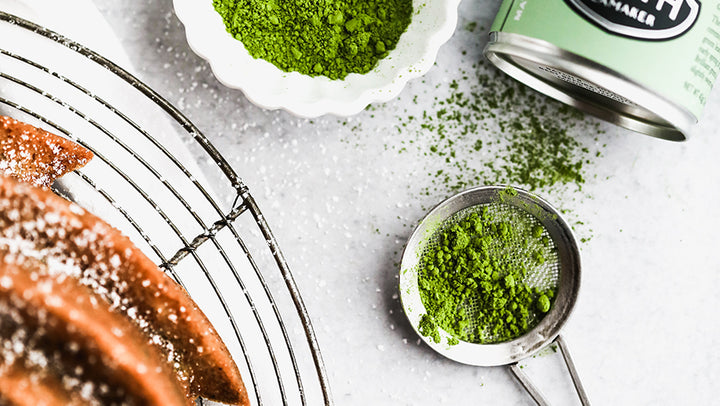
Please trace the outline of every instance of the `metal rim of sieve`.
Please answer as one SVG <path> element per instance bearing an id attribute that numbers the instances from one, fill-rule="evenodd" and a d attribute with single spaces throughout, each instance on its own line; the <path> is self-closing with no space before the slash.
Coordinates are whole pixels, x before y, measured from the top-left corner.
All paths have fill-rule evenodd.
<path id="1" fill-rule="evenodd" d="M 399 279 L 400 297 L 403 309 L 410 323 L 422 340 L 434 350 L 444 356 L 461 363 L 478 366 L 494 366 L 511 364 L 534 354 L 555 340 L 571 312 L 578 296 L 581 270 L 578 247 L 571 229 L 556 210 L 546 201 L 524 190 L 507 186 L 482 186 L 463 191 L 443 201 L 434 208 L 422 219 L 409 238 L 402 255 Z M 450 217 L 462 210 L 491 203 L 503 203 L 528 213 L 535 217 L 546 230 L 557 248 L 559 272 L 555 299 L 550 310 L 536 326 L 521 336 L 512 340 L 493 344 L 478 344 L 461 341 L 454 345 L 449 345 L 447 341 L 451 336 L 440 328 L 441 342 L 437 343 L 420 333 L 418 327 L 421 317 L 426 311 L 421 299 L 418 284 L 418 264 L 423 246 L 431 235 Z"/>

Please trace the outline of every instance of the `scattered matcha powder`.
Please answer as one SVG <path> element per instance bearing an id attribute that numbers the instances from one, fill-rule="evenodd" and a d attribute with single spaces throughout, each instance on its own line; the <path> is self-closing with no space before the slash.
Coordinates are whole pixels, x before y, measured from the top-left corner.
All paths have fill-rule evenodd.
<path id="1" fill-rule="evenodd" d="M 598 144 L 592 152 L 578 138 L 578 134 L 584 132 L 592 134 L 597 145 L 597 137 L 601 132 L 599 122 L 585 119 L 582 113 L 573 108 L 552 100 L 518 83 L 483 60 L 473 65 L 470 71 L 461 70 L 450 74 L 454 79 L 439 85 L 424 97 L 416 97 L 411 108 L 396 114 L 396 130 L 403 140 L 385 147 L 400 154 L 415 153 L 425 162 L 429 186 L 423 190 L 422 194 L 446 196 L 473 186 L 488 184 L 511 184 L 521 186 L 532 191 L 551 189 L 571 185 L 580 190 L 586 179 L 586 166 L 603 155 Z M 373 106 L 371 110 L 382 108 Z"/>
<path id="2" fill-rule="evenodd" d="M 577 110 L 538 93 L 510 78 L 480 56 L 479 62 L 442 67 L 442 59 L 438 63 L 446 80 L 432 87 L 420 85 L 421 92 L 411 96 L 411 104 L 393 112 L 391 103 L 368 107 L 371 119 L 375 115 L 386 115 L 395 120 L 395 136 L 383 145 L 389 157 L 394 153 L 415 160 L 420 171 L 412 173 L 413 183 L 407 185 L 419 199 L 432 204 L 450 195 L 474 186 L 500 184 L 514 185 L 552 197 L 557 201 L 576 199 L 588 177 L 597 176 L 587 170 L 603 159 L 604 144 L 599 141 L 604 132 L 601 121 L 587 117 Z M 562 211 L 584 243 L 592 237 L 592 231 L 582 224 L 572 212 Z M 364 130 L 365 123 L 358 121 L 353 125 L 353 137 Z M 356 138 L 350 138 L 348 142 L 357 143 Z M 416 184 L 427 185 L 417 189 Z"/>
<path id="3" fill-rule="evenodd" d="M 333 79 L 342 79 L 349 73 L 367 73 L 396 46 L 401 34 L 405 31 L 410 22 L 412 11 L 412 0 L 281 0 L 213 0 L 214 8 L 223 18 L 227 31 L 244 45 L 251 56 L 269 61 L 284 71 L 294 71 L 313 76 L 323 75 Z"/>
<path id="4" fill-rule="evenodd" d="M 418 276 L 421 298 L 427 312 L 420 318 L 419 332 L 439 344 L 441 340 L 438 328 L 442 328 L 453 337 L 447 343 L 454 346 L 460 340 L 473 343 L 494 343 L 514 339 L 533 328 L 551 308 L 557 282 L 550 265 L 556 260 L 555 247 L 539 224 L 521 211 L 499 202 L 479 208 L 466 209 L 441 228 L 431 237 L 429 246 L 421 257 Z"/>

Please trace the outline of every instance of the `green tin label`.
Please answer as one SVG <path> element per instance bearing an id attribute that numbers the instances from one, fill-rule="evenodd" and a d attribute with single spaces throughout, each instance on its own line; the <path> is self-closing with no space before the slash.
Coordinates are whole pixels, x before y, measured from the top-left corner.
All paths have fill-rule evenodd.
<path id="1" fill-rule="evenodd" d="M 495 31 L 518 34 L 548 42 L 562 49 L 592 60 L 630 78 L 682 106 L 699 118 L 720 69 L 720 0 L 504 0 L 491 30 Z"/>

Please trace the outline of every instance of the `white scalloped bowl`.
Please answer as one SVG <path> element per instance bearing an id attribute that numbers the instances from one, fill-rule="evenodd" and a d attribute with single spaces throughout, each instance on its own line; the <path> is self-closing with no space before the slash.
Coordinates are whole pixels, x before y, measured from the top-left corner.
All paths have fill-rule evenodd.
<path id="1" fill-rule="evenodd" d="M 439 48 L 453 35 L 457 22 L 457 10 L 460 0 L 413 0 L 413 16 L 406 32 L 401 36 L 397 45 L 373 70 L 365 74 L 350 74 L 343 80 L 332 80 L 321 76 L 313 77 L 295 72 L 284 72 L 265 60 L 252 58 L 240 42 L 227 33 L 221 17 L 214 9 L 211 0 L 174 0 L 175 12 L 185 27 L 188 43 L 195 53 L 209 62 L 217 79 L 226 86 L 242 90 L 246 97 L 256 105 L 269 109 L 281 108 L 302 117 L 315 117 L 325 114 L 348 116 L 358 113 L 371 103 L 388 101 L 398 95 L 407 82 L 426 73 L 434 63 Z"/>

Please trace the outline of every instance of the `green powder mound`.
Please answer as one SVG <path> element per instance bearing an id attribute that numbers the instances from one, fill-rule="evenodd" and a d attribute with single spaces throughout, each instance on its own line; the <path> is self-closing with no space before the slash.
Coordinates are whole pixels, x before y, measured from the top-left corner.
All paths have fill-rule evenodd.
<path id="1" fill-rule="evenodd" d="M 551 308 L 557 282 L 557 255 L 555 247 L 538 221 L 526 213 L 501 203 L 463 211 L 455 216 L 432 236 L 420 259 L 418 278 L 421 299 L 427 311 L 420 319 L 419 332 L 437 343 L 441 340 L 438 328 L 442 328 L 453 337 L 447 343 L 453 345 L 460 340 L 473 343 L 496 343 L 516 338 L 533 328 Z"/>
<path id="2" fill-rule="evenodd" d="M 269 61 L 284 71 L 294 71 L 313 76 L 323 75 L 333 79 L 342 79 L 350 73 L 367 73 L 396 46 L 401 34 L 405 31 L 410 22 L 412 11 L 412 0 L 282 0 L 213 0 L 214 8 L 223 18 L 227 31 L 243 44 L 251 56 Z"/>

